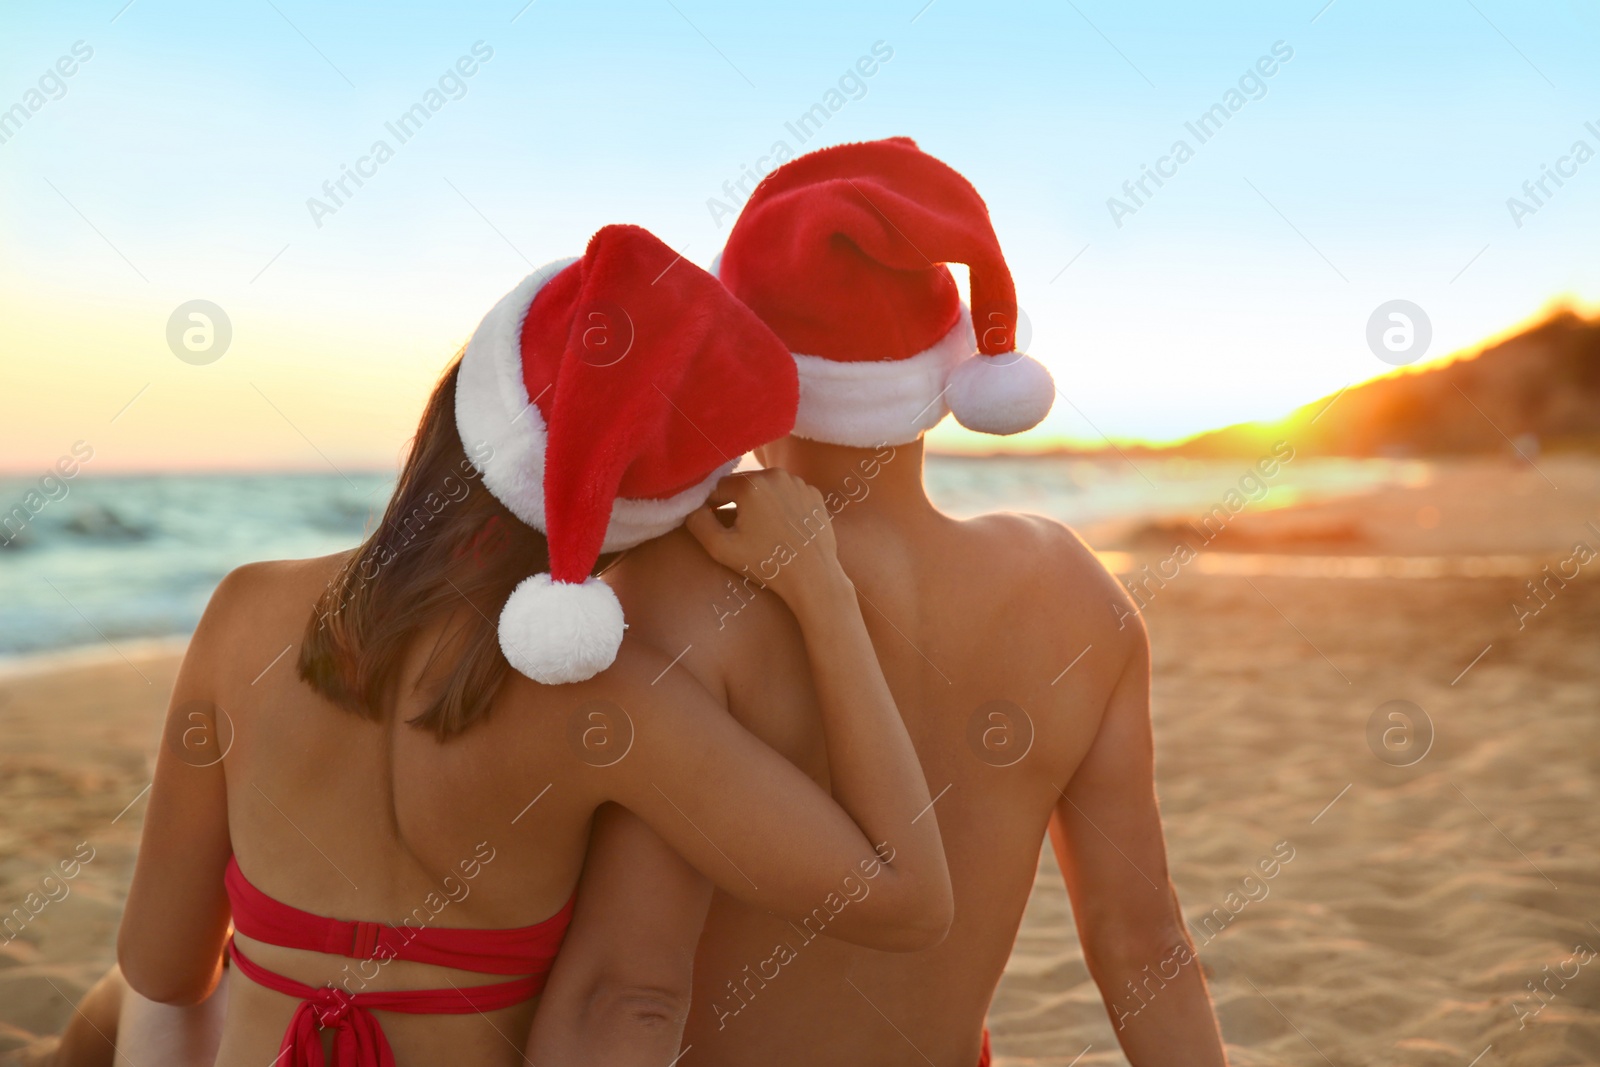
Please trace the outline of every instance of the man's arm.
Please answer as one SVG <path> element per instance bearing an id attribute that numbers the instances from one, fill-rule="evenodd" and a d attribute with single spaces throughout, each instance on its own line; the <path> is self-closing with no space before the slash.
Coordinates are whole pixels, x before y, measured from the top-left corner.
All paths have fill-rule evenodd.
<path id="1" fill-rule="evenodd" d="M 1141 625 L 1091 747 L 1058 801 L 1050 825 L 1051 837 L 1067 888 L 1088 967 L 1099 988 L 1125 1054 L 1135 1067 L 1183 1062 L 1188 1065 L 1225 1065 L 1226 1059 L 1206 985 L 1170 879 L 1153 777 L 1153 746 L 1149 704 L 1150 658 L 1148 638 Z"/>
<path id="2" fill-rule="evenodd" d="M 597 811 L 574 917 L 535 1016 L 527 1058 L 541 1067 L 661 1067 L 676 1060 L 689 1007 L 695 949 L 710 901 L 711 885 L 630 812 L 610 804 Z"/>

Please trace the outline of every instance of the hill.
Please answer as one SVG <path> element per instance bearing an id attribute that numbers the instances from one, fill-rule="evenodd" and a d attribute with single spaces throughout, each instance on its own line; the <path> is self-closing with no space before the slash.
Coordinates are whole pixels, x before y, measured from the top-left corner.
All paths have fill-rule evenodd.
<path id="1" fill-rule="evenodd" d="M 1436 456 L 1521 451 L 1530 456 L 1542 448 L 1600 450 L 1600 319 L 1590 320 L 1564 309 L 1526 330 L 1478 352 L 1420 370 L 1408 370 L 1358 385 L 1304 406 L 1279 421 L 1242 424 L 1206 433 L 1157 452 L 1195 456 L 1255 454 L 1276 440 L 1289 440 L 1300 454 L 1355 456 Z"/>

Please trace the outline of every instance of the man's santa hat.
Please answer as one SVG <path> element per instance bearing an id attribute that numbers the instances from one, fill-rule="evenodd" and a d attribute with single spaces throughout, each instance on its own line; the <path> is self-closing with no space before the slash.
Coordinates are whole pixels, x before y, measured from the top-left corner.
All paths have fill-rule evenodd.
<path id="1" fill-rule="evenodd" d="M 796 371 L 783 343 L 715 280 L 640 227 L 610 225 L 594 234 L 582 258 L 557 261 L 533 273 L 494 306 L 471 337 L 460 363 L 456 399 L 457 429 L 488 490 L 520 519 L 547 535 L 551 570 L 523 580 L 509 598 L 499 619 L 500 645 L 512 667 L 538 682 L 557 684 L 586 680 L 613 663 L 625 629 L 621 606 L 609 586 L 591 575 L 600 554 L 625 549 L 670 531 L 704 502 L 745 451 L 789 433 L 798 401 Z"/>
<path id="2" fill-rule="evenodd" d="M 922 152 L 909 137 L 823 148 L 782 166 L 762 181 L 744 208 L 713 271 L 786 342 L 798 365 L 801 397 L 794 434 L 808 439 L 859 447 L 911 442 L 950 412 L 967 428 L 991 434 L 1015 434 L 1038 424 L 1051 410 L 1056 388 L 1047 369 L 1016 349 L 1017 307 L 1013 283 L 984 203 L 970 183 L 947 165 Z M 975 314 L 962 305 L 947 263 L 967 265 Z"/>

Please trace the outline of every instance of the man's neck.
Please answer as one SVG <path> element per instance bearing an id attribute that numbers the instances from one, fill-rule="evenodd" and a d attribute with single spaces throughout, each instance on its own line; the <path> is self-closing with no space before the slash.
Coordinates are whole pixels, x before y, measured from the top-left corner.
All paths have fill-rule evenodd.
<path id="1" fill-rule="evenodd" d="M 858 448 L 828 444 L 790 436 L 759 449 L 756 453 L 764 464 L 783 468 L 822 491 L 826 497 L 848 502 L 836 510 L 849 510 L 901 520 L 936 515 L 936 509 L 927 496 L 923 481 L 924 444 L 922 438 L 907 444 L 869 448 Z"/>

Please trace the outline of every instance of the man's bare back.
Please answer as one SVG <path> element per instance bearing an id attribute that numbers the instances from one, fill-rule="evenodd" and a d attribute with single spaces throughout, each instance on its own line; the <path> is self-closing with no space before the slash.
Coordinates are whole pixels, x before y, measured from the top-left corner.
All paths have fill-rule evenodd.
<path id="1" fill-rule="evenodd" d="M 1085 946 L 1102 983 L 1167 958 L 1184 937 L 1169 886 L 1149 768 L 1146 643 L 1142 628 L 1128 621 L 1122 589 L 1072 531 L 1051 519 L 995 514 L 961 522 L 938 512 L 922 493 L 920 442 L 875 452 L 792 440 L 770 447 L 764 456 L 830 493 L 841 560 L 855 583 L 876 652 L 926 772 L 955 883 L 956 919 L 948 939 L 936 948 L 906 955 L 862 950 L 826 937 L 827 922 L 853 900 L 843 887 L 796 927 L 716 893 L 697 952 L 684 1064 L 933 1064 L 963 1067 L 978 1062 L 986 1011 L 1011 949 L 1053 819 Z M 715 689 L 726 688 L 730 708 L 750 730 L 823 782 L 827 774 L 798 632 L 774 597 L 749 593 L 741 577 L 718 605 L 636 585 L 624 593 L 630 615 L 652 641 L 685 648 L 682 665 Z M 689 549 L 669 538 L 637 550 L 651 555 L 645 571 L 689 582 L 695 568 Z M 1169 994 L 1167 1006 L 1185 1015 L 1193 992 Z M 1186 967 L 1174 981 L 1204 991 L 1195 967 Z"/>

